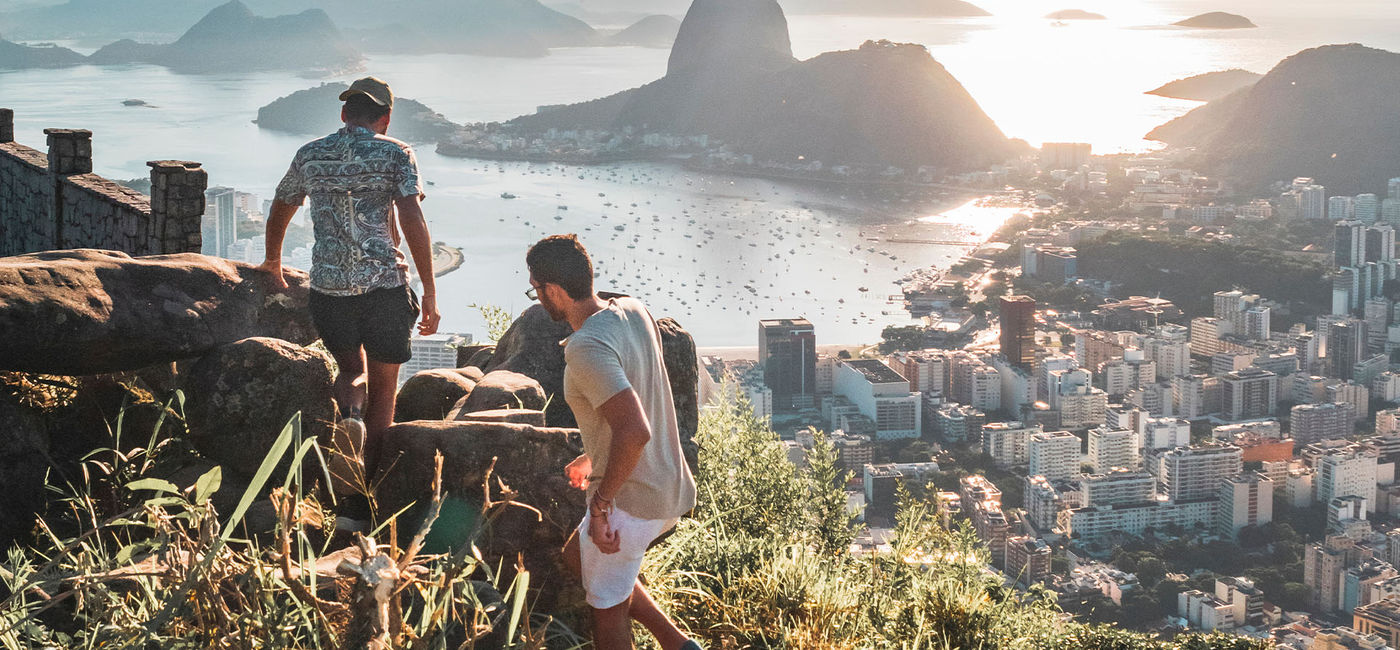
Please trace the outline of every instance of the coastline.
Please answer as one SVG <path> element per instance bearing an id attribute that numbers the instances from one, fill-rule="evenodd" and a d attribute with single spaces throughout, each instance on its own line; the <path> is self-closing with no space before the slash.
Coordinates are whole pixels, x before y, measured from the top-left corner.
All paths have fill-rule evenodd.
<path id="1" fill-rule="evenodd" d="M 464 255 L 461 248 L 448 245 L 442 242 L 433 242 L 433 265 L 435 277 L 441 277 L 460 268 L 464 262 Z"/>

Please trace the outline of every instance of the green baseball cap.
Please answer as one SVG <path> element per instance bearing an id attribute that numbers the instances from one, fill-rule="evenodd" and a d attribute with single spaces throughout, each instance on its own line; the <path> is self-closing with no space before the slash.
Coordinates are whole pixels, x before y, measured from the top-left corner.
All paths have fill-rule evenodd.
<path id="1" fill-rule="evenodd" d="M 339 96 L 339 101 L 345 101 L 354 96 L 359 95 L 367 96 L 378 105 L 386 107 L 392 107 L 394 97 L 387 83 L 374 77 L 366 77 L 354 81 L 346 91 L 342 92 Z"/>

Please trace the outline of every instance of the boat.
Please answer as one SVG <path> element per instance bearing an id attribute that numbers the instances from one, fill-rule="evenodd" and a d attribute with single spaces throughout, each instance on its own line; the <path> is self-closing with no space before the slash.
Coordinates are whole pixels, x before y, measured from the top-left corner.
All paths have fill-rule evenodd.
<path id="1" fill-rule="evenodd" d="M 514 199 L 518 197 L 511 193 L 507 192 L 500 193 L 500 198 L 505 199 Z"/>

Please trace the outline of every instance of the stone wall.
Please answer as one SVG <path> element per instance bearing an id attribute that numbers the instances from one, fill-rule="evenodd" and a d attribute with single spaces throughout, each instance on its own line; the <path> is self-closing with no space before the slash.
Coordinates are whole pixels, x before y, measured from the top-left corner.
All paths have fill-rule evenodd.
<path id="1" fill-rule="evenodd" d="M 135 256 L 200 251 L 207 174 L 198 163 L 182 161 L 154 161 L 147 164 L 151 167 L 152 194 L 151 198 L 92 173 L 92 132 L 78 129 L 46 129 L 48 153 L 14 142 L 13 111 L 0 108 L 0 257 L 47 250 L 94 248 L 121 251 Z"/>

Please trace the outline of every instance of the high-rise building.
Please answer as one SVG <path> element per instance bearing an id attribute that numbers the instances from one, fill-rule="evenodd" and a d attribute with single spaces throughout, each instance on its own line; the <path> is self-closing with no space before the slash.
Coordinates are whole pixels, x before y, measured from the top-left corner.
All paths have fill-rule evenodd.
<path id="1" fill-rule="evenodd" d="M 813 324 L 805 318 L 792 319 L 775 319 L 759 320 L 759 362 L 763 366 L 765 383 L 773 392 L 773 399 L 776 410 L 785 411 L 792 408 L 795 397 L 814 397 L 816 393 L 816 340 Z"/>
<path id="2" fill-rule="evenodd" d="M 1381 216 L 1381 221 L 1393 227 L 1400 227 L 1400 199 L 1394 198 L 1386 198 L 1381 201 L 1381 206 L 1380 210 Z"/>
<path id="3" fill-rule="evenodd" d="M 1349 380 L 1353 374 L 1356 363 L 1364 357 L 1368 342 L 1368 333 L 1365 321 L 1354 319 L 1331 323 L 1327 340 L 1327 353 L 1329 376 Z"/>
<path id="4" fill-rule="evenodd" d="M 1049 545 L 1043 540 L 1027 536 L 1011 536 L 1006 539 L 1006 563 L 1005 574 L 1016 578 L 1020 584 L 1028 586 L 1046 579 L 1050 576 L 1052 551 Z"/>
<path id="5" fill-rule="evenodd" d="M 1369 389 L 1364 385 L 1349 380 L 1344 382 L 1329 383 L 1326 389 L 1327 396 L 1326 401 L 1331 402 L 1348 403 L 1354 410 L 1354 420 L 1359 421 L 1365 419 L 1369 413 Z"/>
<path id="6" fill-rule="evenodd" d="M 982 441 L 983 453 L 991 457 L 998 467 L 1004 469 L 1027 467 L 1029 459 L 1029 445 L 1031 437 L 1042 432 L 1040 425 L 1023 426 L 1021 422 L 990 422 L 982 426 Z"/>
<path id="7" fill-rule="evenodd" d="M 1356 215 L 1355 211 L 1354 198 L 1347 196 L 1332 196 L 1327 199 L 1327 208 L 1328 218 L 1333 221 L 1350 221 L 1355 219 Z"/>
<path id="8" fill-rule="evenodd" d="M 1369 262 L 1387 262 L 1395 259 L 1395 250 L 1396 236 L 1395 229 L 1386 223 L 1365 228 L 1365 260 Z"/>
<path id="9" fill-rule="evenodd" d="M 838 361 L 833 382 L 835 394 L 844 397 L 859 409 L 860 413 L 875 423 L 875 435 L 877 439 L 917 438 L 921 435 L 921 395 L 910 391 L 909 382 L 884 363 L 876 359 L 853 359 Z"/>
<path id="10" fill-rule="evenodd" d="M 1051 532 L 1057 525 L 1058 513 L 1064 507 L 1064 503 L 1058 491 L 1052 482 L 1043 476 L 1033 474 L 1028 476 L 1025 481 L 1024 498 L 1027 522 L 1041 535 Z"/>
<path id="11" fill-rule="evenodd" d="M 1161 455 L 1160 479 L 1164 487 L 1164 492 L 1170 501 L 1183 501 L 1218 498 L 1221 483 L 1225 479 L 1237 476 L 1242 472 L 1242 450 L 1234 445 L 1212 445 L 1197 447 L 1185 447 L 1167 451 Z"/>
<path id="12" fill-rule="evenodd" d="M 1139 464 L 1137 436 L 1133 430 L 1115 430 L 1104 427 L 1094 427 L 1087 432 L 1088 461 L 1097 472 L 1104 473 L 1116 468 L 1135 469 Z"/>
<path id="13" fill-rule="evenodd" d="M 1083 505 L 1087 507 L 1123 505 L 1137 505 L 1154 503 L 1157 498 L 1155 477 L 1145 472 L 1120 468 L 1111 471 L 1085 476 L 1079 481 Z"/>
<path id="14" fill-rule="evenodd" d="M 1356 267 L 1365 262 L 1365 226 L 1359 222 L 1347 220 L 1343 220 L 1334 225 L 1334 267 Z"/>
<path id="15" fill-rule="evenodd" d="M 1387 184 L 1387 198 L 1400 200 L 1400 178 L 1391 178 Z M 1400 643 L 1395 645 L 1400 646 Z"/>
<path id="16" fill-rule="evenodd" d="M 236 191 L 230 187 L 219 186 L 207 189 L 205 193 L 206 203 L 203 227 L 204 237 L 203 254 L 227 258 L 229 254 L 229 248 L 237 239 L 237 218 Z"/>
<path id="17" fill-rule="evenodd" d="M 1309 184 L 1295 188 L 1299 216 L 1304 219 L 1315 220 L 1324 219 L 1327 205 L 1325 188 L 1321 185 Z"/>
<path id="18" fill-rule="evenodd" d="M 1240 530 L 1247 526 L 1260 526 L 1272 522 L 1273 498 L 1273 480 L 1254 472 L 1226 478 L 1221 483 L 1219 514 L 1217 532 L 1232 539 L 1236 539 Z"/>
<path id="19" fill-rule="evenodd" d="M 1341 605 L 1342 575 L 1346 569 L 1355 566 L 1372 557 L 1373 551 L 1364 547 L 1359 547 L 1353 539 L 1344 536 L 1330 535 L 1324 541 L 1310 544 L 1304 549 L 1304 584 L 1309 590 L 1313 607 L 1322 612 L 1332 612 L 1337 610 Z"/>
<path id="20" fill-rule="evenodd" d="M 1198 356 L 1212 356 L 1224 350 L 1221 339 L 1226 335 L 1234 333 L 1231 323 L 1227 320 L 1210 317 L 1201 317 L 1190 320 L 1190 346 L 1191 354 Z"/>
<path id="21" fill-rule="evenodd" d="M 1244 370 L 1227 373 L 1221 378 L 1222 392 L 1222 413 L 1232 420 L 1256 419 L 1271 416 L 1275 412 L 1278 394 L 1278 377 L 1274 373 L 1252 367 Z"/>
<path id="22" fill-rule="evenodd" d="M 398 382 L 401 385 L 415 374 L 424 370 L 457 367 L 457 346 L 470 344 L 472 339 L 470 334 L 462 335 L 447 333 L 439 333 L 428 336 L 414 336 L 409 340 L 413 358 L 400 366 Z"/>
<path id="23" fill-rule="evenodd" d="M 1328 403 L 1298 404 L 1290 410 L 1290 434 L 1297 445 L 1304 445 L 1323 440 L 1342 439 L 1352 434 L 1355 415 L 1354 407 L 1347 403 Z"/>
<path id="24" fill-rule="evenodd" d="M 1031 434 L 1027 444 L 1028 462 L 1028 476 L 1040 475 L 1051 481 L 1067 480 L 1079 474 L 1081 457 L 1081 443 L 1080 438 L 1066 431 L 1049 432 L 1039 431 Z"/>
<path id="25" fill-rule="evenodd" d="M 1035 301 L 1028 296 L 1018 296 L 1010 295 L 1000 297 L 1000 347 L 1002 355 L 1012 364 L 1030 372 L 1034 363 L 1034 356 Z"/>
<path id="26" fill-rule="evenodd" d="M 1167 450 L 1190 445 L 1190 423 L 1184 419 L 1174 418 L 1150 418 L 1145 422 L 1141 442 L 1143 450 L 1149 452 Z"/>
<path id="27" fill-rule="evenodd" d="M 1316 475 L 1314 481 L 1317 500 L 1322 503 L 1330 503 L 1332 499 L 1345 496 L 1358 496 L 1366 499 L 1368 511 L 1374 511 L 1376 502 L 1377 472 L 1377 456 L 1375 451 L 1359 445 L 1350 445 L 1344 448 L 1331 450 L 1318 457 L 1315 462 Z"/>
<path id="28" fill-rule="evenodd" d="M 1388 647 L 1400 647 L 1400 598 L 1391 598 L 1379 599 L 1357 607 L 1353 611 L 1352 628 L 1362 635 L 1375 635 L 1383 639 Z"/>
<path id="29" fill-rule="evenodd" d="M 889 357 L 887 362 L 890 367 L 909 381 L 911 391 L 927 394 L 932 393 L 946 395 L 949 370 L 948 358 L 945 354 L 935 351 L 922 351 L 918 352 L 897 352 Z"/>
<path id="30" fill-rule="evenodd" d="M 1380 205 L 1378 195 L 1367 193 L 1356 195 L 1353 201 L 1354 219 L 1366 224 L 1372 224 L 1378 222 Z"/>

